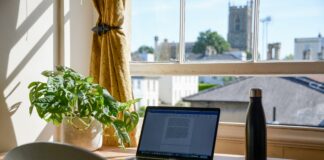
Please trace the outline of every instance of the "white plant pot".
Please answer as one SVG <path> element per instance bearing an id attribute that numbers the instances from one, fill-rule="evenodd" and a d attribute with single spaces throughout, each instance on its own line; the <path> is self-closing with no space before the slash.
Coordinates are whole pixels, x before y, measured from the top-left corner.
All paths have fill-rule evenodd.
<path id="1" fill-rule="evenodd" d="M 139 141 L 142 128 L 143 122 L 143 117 L 140 117 L 137 125 L 135 137 L 136 137 L 137 142 L 138 144 L 138 140 Z"/>
<path id="2" fill-rule="evenodd" d="M 83 118 L 81 119 L 77 117 L 78 118 L 70 118 L 66 117 L 68 118 L 64 118 L 61 127 L 61 142 L 64 143 L 70 144 L 87 149 L 91 151 L 92 151 L 99 149 L 102 145 L 102 137 L 103 127 L 101 123 L 95 119 Z M 91 125 L 86 125 L 89 124 Z"/>

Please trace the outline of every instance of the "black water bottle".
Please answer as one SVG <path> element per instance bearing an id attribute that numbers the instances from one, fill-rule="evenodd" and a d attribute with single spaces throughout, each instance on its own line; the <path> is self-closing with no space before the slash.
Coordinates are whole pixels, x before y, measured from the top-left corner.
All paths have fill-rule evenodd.
<path id="1" fill-rule="evenodd" d="M 262 103 L 262 90 L 260 89 L 254 88 L 250 90 L 250 102 L 248 108 L 246 119 L 246 126 L 245 130 L 246 136 L 246 160 L 266 160 L 267 156 L 266 137 L 266 122 L 263 108 Z"/>

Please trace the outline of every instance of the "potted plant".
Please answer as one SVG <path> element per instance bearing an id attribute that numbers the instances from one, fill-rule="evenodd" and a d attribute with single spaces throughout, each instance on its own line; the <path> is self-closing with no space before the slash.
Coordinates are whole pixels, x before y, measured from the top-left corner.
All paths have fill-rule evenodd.
<path id="1" fill-rule="evenodd" d="M 83 147 L 92 150 L 100 148 L 102 144 L 102 135 L 103 127 L 112 126 L 121 146 L 124 147 L 124 144 L 131 142 L 128 133 L 129 132 L 134 129 L 138 122 L 139 118 L 138 114 L 135 112 L 130 112 L 129 107 L 140 100 L 136 99 L 123 103 L 119 102 L 112 97 L 106 89 L 99 85 L 94 83 L 92 77 L 83 77 L 82 75 L 67 67 L 57 66 L 55 71 L 45 71 L 41 73 L 47 78 L 47 82 L 40 82 L 38 81 L 30 83 L 28 87 L 30 90 L 29 96 L 31 105 L 29 109 L 30 115 L 35 108 L 40 118 L 41 118 L 56 125 L 62 124 L 61 138 L 64 143 L 68 143 Z"/>

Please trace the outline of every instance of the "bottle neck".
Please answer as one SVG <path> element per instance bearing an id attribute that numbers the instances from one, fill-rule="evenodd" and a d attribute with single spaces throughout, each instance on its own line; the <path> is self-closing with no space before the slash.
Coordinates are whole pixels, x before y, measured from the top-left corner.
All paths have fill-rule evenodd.
<path id="1" fill-rule="evenodd" d="M 262 97 L 250 97 L 250 102 L 257 103 L 261 103 L 262 101 Z"/>

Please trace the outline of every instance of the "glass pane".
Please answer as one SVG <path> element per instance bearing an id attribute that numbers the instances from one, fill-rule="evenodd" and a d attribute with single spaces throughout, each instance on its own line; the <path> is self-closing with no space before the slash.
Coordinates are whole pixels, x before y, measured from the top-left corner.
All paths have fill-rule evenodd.
<path id="1" fill-rule="evenodd" d="M 260 4 L 259 39 L 259 58 L 262 60 L 323 60 L 324 46 L 324 39 L 321 34 L 324 34 L 324 0 L 284 0 L 286 1 L 278 0 L 261 0 Z"/>
<path id="2" fill-rule="evenodd" d="M 252 37 L 252 23 L 253 21 L 252 8 L 253 3 L 249 0 L 232 0 L 228 1 L 220 0 L 186 0 L 186 9 L 185 36 L 186 40 L 185 47 L 185 57 L 186 61 L 197 61 L 201 62 L 220 61 L 244 61 L 252 59 L 251 51 L 252 51 L 251 45 Z"/>
<path id="3" fill-rule="evenodd" d="M 131 45 L 132 54 L 131 52 L 132 61 L 151 62 L 170 62 L 178 61 L 179 57 L 178 51 L 180 18 L 180 0 L 132 0 L 132 29 L 131 36 L 132 40 Z"/>
<path id="4" fill-rule="evenodd" d="M 263 96 L 262 101 L 267 123 L 277 125 L 294 125 L 305 126 L 324 127 L 324 75 L 309 75 L 302 77 L 244 77 L 228 76 L 224 77 L 218 76 L 165 76 L 155 77 L 133 76 L 132 81 L 134 96 L 142 99 L 137 106 L 137 110 L 143 112 L 146 106 L 174 106 L 197 107 L 216 107 L 221 109 L 221 121 L 226 122 L 232 122 L 245 123 L 246 114 L 249 101 L 249 90 L 252 88 L 261 88 L 263 92 Z"/>

